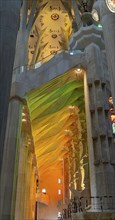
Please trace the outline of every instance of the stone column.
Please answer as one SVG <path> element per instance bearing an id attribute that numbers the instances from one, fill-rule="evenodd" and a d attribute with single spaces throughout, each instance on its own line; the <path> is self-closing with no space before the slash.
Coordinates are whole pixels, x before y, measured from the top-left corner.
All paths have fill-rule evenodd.
<path id="1" fill-rule="evenodd" d="M 25 219 L 31 220 L 32 218 L 32 216 L 33 212 L 32 214 L 33 204 L 34 197 L 33 192 L 34 178 L 35 166 L 34 168 L 32 161 L 33 163 L 33 153 L 30 149 L 28 152 L 27 165 L 27 173 L 25 183 L 26 181 L 25 194 L 24 209 L 24 219 Z"/>
<path id="2" fill-rule="evenodd" d="M 63 182 L 62 180 L 63 186 L 63 207 L 66 207 L 67 203 L 68 205 L 69 197 L 69 193 L 70 179 L 70 167 L 69 160 L 68 156 L 64 158 L 63 157 L 63 161 L 62 164 L 63 162 L 62 167 L 64 168 L 63 171 Z"/>
<path id="3" fill-rule="evenodd" d="M 108 64 L 110 76 L 111 87 L 113 99 L 114 105 L 115 107 L 115 13 L 112 13 L 107 7 L 105 0 L 99 0 L 94 4 L 93 9 L 94 7 L 97 11 L 99 15 L 101 24 L 102 24 L 104 37 L 105 43 L 106 52 Z"/>
<path id="4" fill-rule="evenodd" d="M 21 3 L 21 0 L 13 0 L 7 1 L 1 0 L 0 3 L 0 174 L 1 172 L 2 160 L 3 154 L 3 150 L 5 133 L 7 118 L 8 105 L 9 101 L 11 82 L 12 78 L 13 66 L 15 51 L 16 40 L 18 28 L 19 26 L 19 15 Z"/>
<path id="5" fill-rule="evenodd" d="M 30 172 L 32 164 L 32 154 L 28 153 L 27 158 L 27 165 L 26 178 L 25 182 L 26 184 L 25 191 L 24 206 L 24 215 L 23 213 L 24 219 L 28 219 L 28 213 L 29 209 L 28 211 L 29 208 L 29 204 L 28 206 L 29 203 L 30 195 L 30 179 L 31 177 L 30 173 L 32 172 Z"/>
<path id="6" fill-rule="evenodd" d="M 37 163 L 35 154 L 33 154 L 32 165 L 31 170 L 31 174 L 30 189 L 30 196 L 29 211 L 29 216 L 30 220 L 32 219 L 33 220 L 35 215 L 35 210 L 36 196 L 36 186 L 35 175 L 35 171 Z"/>
<path id="7" fill-rule="evenodd" d="M 113 141 L 112 128 L 111 122 L 109 119 L 109 106 L 107 90 L 108 85 L 109 81 L 109 76 L 107 80 L 107 70 L 105 71 L 105 63 L 103 50 L 105 49 L 103 40 L 102 31 L 94 25 L 88 27 L 82 28 L 73 37 L 73 42 L 70 42 L 70 48 L 78 49 L 83 51 L 84 49 L 86 63 L 83 64 L 86 70 L 86 74 L 84 77 L 85 107 L 86 111 L 87 133 L 88 141 L 89 167 L 90 175 L 90 180 L 91 196 L 114 196 L 115 191 L 115 187 L 113 183 L 115 182 L 115 150 Z M 108 205 L 105 208 L 113 208 Z"/>
<path id="8" fill-rule="evenodd" d="M 112 134 L 112 130 L 111 123 L 109 120 L 108 114 L 109 110 L 108 99 L 106 91 L 106 81 L 103 69 L 102 54 L 101 50 L 100 49 L 96 44 L 93 43 L 88 46 L 87 46 L 85 50 L 86 54 L 87 68 L 87 78 L 89 97 L 89 108 L 91 120 L 91 137 L 90 139 L 91 143 L 88 143 L 90 149 L 89 150 L 89 155 L 90 171 L 91 191 L 91 195 L 94 196 L 115 196 L 115 160 L 113 159 L 115 156 L 115 152 Z M 91 167 L 93 167 L 93 170 L 91 170 Z M 107 206 L 109 207 L 107 208 L 113 208 L 111 207 Z"/>
<path id="9" fill-rule="evenodd" d="M 28 198 L 28 192 L 26 189 L 28 186 L 27 184 L 31 184 L 29 186 L 30 188 L 32 188 L 31 182 L 28 182 L 28 175 L 31 180 L 34 176 L 34 174 L 31 175 L 31 177 L 29 176 L 28 169 L 28 158 L 30 153 L 28 152 L 34 153 L 34 148 L 32 134 L 30 122 L 30 119 L 28 109 L 26 105 L 23 105 L 22 118 L 21 134 L 20 141 L 20 150 L 19 154 L 20 154 L 19 158 L 19 162 L 18 173 L 17 172 L 18 177 L 17 186 L 16 200 L 15 215 L 15 220 L 24 219 L 25 219 L 25 211 L 27 208 L 25 205 L 25 199 Z M 30 197 L 28 200 L 30 201 Z M 30 208 L 27 209 L 30 210 Z M 31 163 L 31 160 L 30 161 Z"/>
<path id="10" fill-rule="evenodd" d="M 19 151 L 20 143 L 19 145 L 20 140 L 21 126 L 21 119 L 22 113 L 21 111 L 22 107 L 22 103 L 17 99 L 12 99 L 10 102 L 9 106 L 8 115 L 7 126 L 5 140 L 4 148 L 3 161 L 2 171 L 1 175 L 0 188 L 0 215 L 2 220 L 14 219 L 15 202 L 16 198 L 17 177 L 18 169 L 19 155 Z"/>
<path id="11" fill-rule="evenodd" d="M 26 181 L 27 165 L 27 157 L 28 153 L 27 140 L 27 133 L 26 133 L 22 131 L 21 139 L 20 144 L 20 155 L 19 160 L 18 177 L 17 188 L 16 199 L 15 216 L 15 220 L 24 219 L 24 202 L 26 187 Z"/>
<path id="12" fill-rule="evenodd" d="M 72 190 L 71 192 L 72 187 L 71 180 L 72 180 L 71 169 L 71 164 L 70 157 L 68 157 L 68 166 L 69 170 L 68 175 L 69 189 L 69 199 L 72 199 L 70 197 L 70 193 L 72 196 Z"/>

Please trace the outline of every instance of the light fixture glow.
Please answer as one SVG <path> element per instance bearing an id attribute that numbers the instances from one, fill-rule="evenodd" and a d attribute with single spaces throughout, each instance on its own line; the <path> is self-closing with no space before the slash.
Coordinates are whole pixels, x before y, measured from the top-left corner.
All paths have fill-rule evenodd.
<path id="1" fill-rule="evenodd" d="M 58 195 L 61 195 L 61 190 L 59 188 L 58 193 Z"/>
<path id="2" fill-rule="evenodd" d="M 46 188 L 42 189 L 42 193 L 46 194 L 46 189 L 44 189 Z"/>
<path id="3" fill-rule="evenodd" d="M 109 10 L 113 13 L 115 13 L 115 0 L 106 0 L 106 4 Z"/>
<path id="4" fill-rule="evenodd" d="M 58 218 L 62 217 L 61 216 L 61 212 L 58 212 Z"/>
<path id="5" fill-rule="evenodd" d="M 112 105 L 113 103 L 113 99 L 110 95 L 109 100 L 109 101 Z"/>
<path id="6" fill-rule="evenodd" d="M 26 122 L 27 120 L 26 119 L 22 119 L 22 122 Z"/>
<path id="7" fill-rule="evenodd" d="M 72 105 L 68 107 L 69 109 L 74 110 L 75 108 L 75 106 L 72 106 Z"/>
<path id="8" fill-rule="evenodd" d="M 79 74 L 82 73 L 82 70 L 79 66 L 76 70 L 75 68 L 75 73 Z"/>
<path id="9" fill-rule="evenodd" d="M 100 24 L 96 25 L 99 27 L 97 28 L 102 28 L 102 25 Z"/>
<path id="10" fill-rule="evenodd" d="M 61 179 L 59 177 L 58 179 L 58 184 L 62 183 L 61 182 Z"/>
<path id="11" fill-rule="evenodd" d="M 81 72 L 81 69 L 79 68 L 77 68 L 77 72 Z"/>
<path id="12" fill-rule="evenodd" d="M 70 51 L 70 55 L 74 55 L 74 52 L 72 51 Z"/>
<path id="13" fill-rule="evenodd" d="M 23 112 L 22 115 L 23 116 L 27 115 Z"/>
<path id="14" fill-rule="evenodd" d="M 35 65 L 35 69 L 40 67 L 41 66 L 41 62 L 37 62 Z"/>
<path id="15" fill-rule="evenodd" d="M 99 15 L 96 9 L 93 9 L 91 13 L 92 14 L 92 18 L 97 22 L 99 21 Z"/>

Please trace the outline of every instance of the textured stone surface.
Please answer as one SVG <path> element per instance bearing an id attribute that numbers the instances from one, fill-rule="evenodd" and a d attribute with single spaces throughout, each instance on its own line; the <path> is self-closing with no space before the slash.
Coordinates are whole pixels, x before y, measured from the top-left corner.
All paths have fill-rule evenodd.
<path id="1" fill-rule="evenodd" d="M 82 66 L 80 67 L 85 67 L 85 59 L 84 53 L 78 51 L 76 54 L 72 54 L 72 55 L 67 52 L 61 52 L 61 53 L 57 55 L 48 62 L 43 64 L 43 65 L 36 69 L 25 70 L 22 74 L 18 68 L 15 76 L 15 78 L 14 76 L 11 92 L 11 97 L 14 96 L 23 97 L 32 90 L 33 90 L 46 83 L 56 77 L 64 73 L 74 67 L 78 65 Z"/>
<path id="2" fill-rule="evenodd" d="M 99 0 L 94 4 L 93 8 L 95 8 L 98 12 L 100 19 L 100 23 L 101 23 L 103 27 L 103 30 L 105 45 L 107 57 L 107 60 L 109 69 L 110 77 L 112 92 L 112 93 L 114 104 L 115 106 L 115 24 L 115 13 L 110 12 L 106 5 L 105 0 Z"/>
<path id="3" fill-rule="evenodd" d="M 13 218 L 15 206 L 16 193 L 17 183 L 17 174 L 18 170 L 19 152 L 20 134 L 20 130 L 21 122 L 20 124 L 21 118 L 21 104 L 19 100 L 11 100 L 9 107 L 8 114 L 8 118 L 6 131 L 4 148 L 3 161 L 1 176 L 0 187 L 0 219 L 10 219 L 12 215 L 12 220 Z M 5 216 L 10 216 L 10 218 L 5 218 Z"/>
<path id="4" fill-rule="evenodd" d="M 108 113 L 109 110 L 108 105 L 108 100 L 109 96 L 107 94 L 107 67 L 105 67 L 105 58 L 103 52 L 103 39 L 102 32 L 97 29 L 93 26 L 86 28 L 81 28 L 78 32 L 74 34 L 71 42 L 70 43 L 70 48 L 81 49 L 85 51 L 86 65 L 86 74 L 87 76 L 85 88 L 86 111 L 86 115 L 88 138 L 89 164 L 90 174 L 91 178 L 90 179 L 91 195 L 93 196 L 106 195 L 110 195 L 114 196 L 115 188 L 113 184 L 115 181 L 114 164 L 111 163 L 112 157 L 112 153 L 115 157 L 114 144 L 112 138 L 112 127 L 110 130 L 110 123 Z M 98 45 L 99 35 L 101 37 Z M 87 36 L 88 38 L 90 32 L 90 37 L 87 41 Z M 111 147 L 110 144 L 110 139 L 111 141 Z M 88 88 L 86 87 L 88 83 Z M 108 75 L 109 77 L 109 72 Z"/>
<path id="5" fill-rule="evenodd" d="M 90 212 L 88 213 L 81 213 L 73 214 L 72 219 L 73 220 L 78 220 L 76 219 L 81 220 L 115 220 L 115 212 L 101 212 L 103 213 L 97 212 Z"/>
<path id="6" fill-rule="evenodd" d="M 14 59 L 15 51 L 16 38 L 18 29 L 19 21 L 19 12 L 21 1 L 22 0 L 10 0 L 12 1 L 6 0 L 1 0 L 0 3 L 0 172 L 1 174 L 1 169 L 3 150 L 3 146 L 5 133 L 7 114 L 8 106 L 10 91 L 11 82 L 12 78 L 12 72 Z"/>

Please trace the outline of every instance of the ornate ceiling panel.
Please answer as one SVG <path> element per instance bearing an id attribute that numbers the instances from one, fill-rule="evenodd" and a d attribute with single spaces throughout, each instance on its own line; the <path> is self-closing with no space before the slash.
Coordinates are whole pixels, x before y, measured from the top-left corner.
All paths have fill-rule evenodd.
<path id="1" fill-rule="evenodd" d="M 70 39 L 72 32 L 72 27 L 70 18 L 66 9 L 63 4 L 61 0 L 57 0 L 53 1 L 54 0 L 51 0 L 47 1 L 42 1 L 42 4 L 41 4 L 39 13 L 32 30 L 31 32 L 30 39 L 30 49 L 32 54 L 34 51 L 34 49 L 37 45 L 37 50 L 36 54 L 33 61 L 42 60 L 47 57 L 50 56 L 50 58 L 58 51 L 67 49 L 68 45 L 68 40 Z M 35 36 L 35 38 L 32 37 Z"/>
<path id="2" fill-rule="evenodd" d="M 29 64 L 32 63 L 32 64 L 38 61 L 42 60 L 46 61 L 52 58 L 52 56 L 58 52 L 58 51 L 67 49 L 68 47 L 68 42 L 70 39 L 74 28 L 75 29 L 77 30 L 77 25 L 75 19 L 74 11 L 72 5 L 72 0 L 68 1 L 69 0 L 38 0 L 37 3 L 37 19 L 36 19 L 32 29 L 31 32 L 29 39 Z M 92 8 L 92 6 L 95 0 L 76 0 L 80 14 L 81 17 L 85 10 L 89 12 Z"/>

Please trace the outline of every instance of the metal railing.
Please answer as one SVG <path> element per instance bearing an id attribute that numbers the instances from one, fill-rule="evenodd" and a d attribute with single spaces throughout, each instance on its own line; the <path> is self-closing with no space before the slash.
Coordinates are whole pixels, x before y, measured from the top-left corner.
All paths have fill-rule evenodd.
<path id="1" fill-rule="evenodd" d="M 104 212 L 104 211 L 108 212 L 111 211 L 115 211 L 115 196 L 99 196 L 93 197 L 94 196 L 90 197 L 83 197 L 75 198 L 72 200 L 71 200 L 66 209 L 63 209 L 63 215 L 62 213 L 63 219 L 67 219 L 71 218 L 72 213 L 77 213 L 91 211 L 89 210 L 96 212 L 94 211 L 100 212 Z"/>
<path id="2" fill-rule="evenodd" d="M 25 65 L 16 67 L 13 69 L 13 72 L 21 74 L 22 73 L 25 71 L 39 68 L 40 66 L 50 60 L 50 58 L 52 58 L 59 54 L 59 53 L 64 52 L 69 54 L 72 55 L 76 54 L 78 52 L 76 50 L 70 51 L 72 50 L 66 50 L 60 49 L 56 51 L 55 50 L 54 54 L 47 55 L 47 56 L 37 62 L 33 64 L 27 65 L 29 64 Z"/>
<path id="3" fill-rule="evenodd" d="M 54 55 L 56 55 L 64 51 L 65 50 L 60 50 L 62 49 L 58 50 L 53 54 L 48 55 L 42 59 L 37 62 L 33 64 L 28 65 L 27 63 L 27 65 L 19 66 L 13 69 L 13 72 L 17 72 L 22 73 L 26 70 L 36 69 L 40 67 L 44 62 L 45 64 L 45 60 L 49 58 L 48 62 L 50 60 L 50 56 L 52 58 L 56 56 Z"/>

